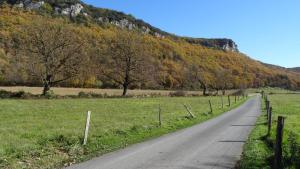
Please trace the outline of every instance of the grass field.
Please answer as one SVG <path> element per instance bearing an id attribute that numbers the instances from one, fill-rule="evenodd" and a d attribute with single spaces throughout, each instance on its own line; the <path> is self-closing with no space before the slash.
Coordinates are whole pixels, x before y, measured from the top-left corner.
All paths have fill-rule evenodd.
<path id="1" fill-rule="evenodd" d="M 123 91 L 122 89 L 103 89 L 83 88 L 64 88 L 54 87 L 50 89 L 55 93 L 55 94 L 63 96 L 70 95 L 78 95 L 79 92 L 83 92 L 87 93 L 92 92 L 92 93 L 105 95 L 112 96 L 121 96 Z M 152 95 L 165 96 L 169 96 L 171 92 L 175 92 L 176 91 L 160 90 L 128 90 L 128 95 L 136 96 L 137 95 Z M 37 95 L 42 93 L 43 88 L 39 87 L 27 87 L 23 86 L 7 87 L 1 87 L 0 85 L 0 90 L 3 90 L 15 92 L 22 91 L 30 93 Z M 198 95 L 196 96 L 202 95 L 202 91 L 186 91 L 187 95 Z M 226 94 L 230 94 L 236 91 L 237 90 L 228 90 Z"/>
<path id="2" fill-rule="evenodd" d="M 259 92 L 263 91 L 267 94 L 300 94 L 300 91 L 293 91 L 285 89 L 279 88 L 267 87 L 263 87 L 265 88 L 254 88 L 248 89 L 246 90 L 250 93 L 261 93 Z"/>
<path id="3" fill-rule="evenodd" d="M 282 94 L 277 94 L 275 95 L 270 95 L 269 97 L 271 104 L 273 108 L 273 121 L 272 132 L 270 137 L 266 137 L 267 132 L 266 119 L 266 114 L 265 105 L 263 108 L 263 115 L 259 119 L 256 126 L 244 148 L 244 153 L 243 158 L 240 165 L 240 169 L 241 168 L 249 169 L 247 168 L 256 169 L 269 168 L 273 161 L 272 157 L 274 154 L 273 146 L 276 136 L 276 122 L 279 115 L 286 117 L 285 121 L 284 138 L 284 168 L 289 168 L 300 169 L 300 104 L 300 95 Z"/>
<path id="4" fill-rule="evenodd" d="M 159 98 L 149 98 L 137 99 L 133 98 L 121 99 L 59 99 L 49 100 L 45 99 L 37 100 L 0 100 L 0 162 L 0 168 L 14 169 L 25 168 L 56 168 L 76 162 L 82 161 L 98 155 L 112 151 L 140 141 L 154 137 L 210 119 L 230 109 L 227 105 L 222 110 L 220 97 L 163 97 Z M 85 124 L 86 112 L 92 110 L 92 117 L 88 143 L 88 146 L 82 146 L 83 133 Z M 190 119 L 182 103 L 190 105 L 196 117 L 195 119 Z M 158 109 L 159 103 L 161 105 L 163 124 L 161 128 L 158 124 Z M 211 99 L 213 105 L 214 113 L 205 115 L 209 110 L 208 99 Z M 237 106 L 244 101 L 240 100 L 230 108 Z M 224 98 L 225 103 L 228 101 Z"/>

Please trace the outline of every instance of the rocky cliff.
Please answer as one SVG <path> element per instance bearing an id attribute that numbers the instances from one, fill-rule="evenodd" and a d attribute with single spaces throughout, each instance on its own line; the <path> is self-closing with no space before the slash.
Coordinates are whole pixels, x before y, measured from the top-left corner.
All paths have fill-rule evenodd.
<path id="1" fill-rule="evenodd" d="M 78 0 L 15 0 L 0 0 L 0 4 L 9 4 L 16 8 L 23 8 L 29 10 L 37 10 L 48 13 L 52 15 L 58 15 L 70 17 L 74 21 L 80 22 L 91 21 L 98 23 L 100 25 L 105 25 L 110 24 L 124 29 L 135 30 L 139 31 L 143 33 L 152 35 L 158 38 L 165 38 L 166 36 L 171 37 L 175 39 L 182 38 L 189 42 L 189 43 L 202 45 L 208 47 L 215 48 L 227 51 L 238 52 L 238 48 L 234 41 L 230 39 L 215 39 L 193 38 L 187 38 L 179 37 L 175 35 L 165 32 L 141 20 L 137 19 L 130 15 L 127 15 L 121 12 L 101 8 L 97 8 L 86 4 Z"/>

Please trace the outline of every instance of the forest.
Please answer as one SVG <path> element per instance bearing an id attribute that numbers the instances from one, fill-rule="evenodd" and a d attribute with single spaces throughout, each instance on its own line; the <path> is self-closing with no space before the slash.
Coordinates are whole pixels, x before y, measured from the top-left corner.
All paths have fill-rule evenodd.
<path id="1" fill-rule="evenodd" d="M 55 17 L 37 12 L 15 8 L 5 5 L 1 5 L 0 12 L 0 85 L 5 86 L 15 86 L 19 85 L 34 86 L 44 86 L 43 95 L 51 90 L 52 86 L 78 87 L 83 88 L 89 87 L 98 88 L 123 88 L 125 96 L 128 89 L 155 89 L 178 90 L 194 90 L 203 89 L 204 94 L 211 90 L 218 92 L 227 89 L 255 88 L 269 86 L 296 90 L 300 88 L 300 73 L 283 68 L 269 66 L 253 59 L 237 51 L 227 51 L 220 49 L 207 47 L 200 44 L 190 43 L 184 38 L 157 37 L 134 30 L 123 29 L 112 25 L 101 26 L 93 22 L 77 22 L 67 17 Z"/>

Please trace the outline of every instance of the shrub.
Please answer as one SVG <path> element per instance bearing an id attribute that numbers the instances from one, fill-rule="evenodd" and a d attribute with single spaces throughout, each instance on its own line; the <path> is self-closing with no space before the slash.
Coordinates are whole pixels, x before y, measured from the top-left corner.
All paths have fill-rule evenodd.
<path id="1" fill-rule="evenodd" d="M 239 90 L 231 94 L 236 96 L 240 95 L 241 96 L 246 94 L 246 90 L 242 89 Z"/>
<path id="2" fill-rule="evenodd" d="M 25 92 L 23 91 L 20 91 L 13 93 L 13 97 L 18 98 L 22 98 L 25 94 Z"/>
<path id="3" fill-rule="evenodd" d="M 183 97 L 187 96 L 187 92 L 183 91 L 176 91 L 174 92 L 170 92 L 169 96 L 170 95 L 172 97 Z"/>
<path id="4" fill-rule="evenodd" d="M 105 96 L 101 94 L 94 93 L 90 93 L 90 95 L 94 98 L 104 98 Z"/>
<path id="5" fill-rule="evenodd" d="M 92 96 L 90 95 L 92 94 L 88 93 L 82 91 L 78 93 L 78 97 L 81 98 L 89 98 Z"/>
<path id="6" fill-rule="evenodd" d="M 35 96 L 29 93 L 23 92 L 25 91 L 11 92 L 3 90 L 0 90 L 0 98 L 4 99 L 7 98 L 18 98 L 23 99 L 28 98 L 32 98 Z"/>
<path id="7" fill-rule="evenodd" d="M 44 97 L 50 99 L 56 98 L 58 97 L 54 94 L 53 90 L 49 90 L 45 95 Z"/>
<path id="8" fill-rule="evenodd" d="M 0 91 L 0 98 L 10 98 L 11 94 L 12 93 L 7 91 L 1 90 Z"/>

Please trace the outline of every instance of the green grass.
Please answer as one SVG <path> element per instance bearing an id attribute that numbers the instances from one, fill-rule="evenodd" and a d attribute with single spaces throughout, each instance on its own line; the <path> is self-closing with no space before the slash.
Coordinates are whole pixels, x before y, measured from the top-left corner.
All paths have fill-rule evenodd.
<path id="1" fill-rule="evenodd" d="M 271 135 L 268 137 L 266 137 L 267 132 L 267 128 L 266 123 L 267 122 L 266 115 L 265 105 L 263 102 L 263 112 L 262 116 L 258 120 L 257 125 L 250 136 L 244 148 L 243 158 L 240 163 L 240 168 L 251 169 L 255 169 L 270 168 L 273 161 L 274 152 L 273 147 L 275 141 L 276 135 L 276 123 L 278 115 L 286 117 L 285 121 L 284 136 L 283 148 L 284 162 L 284 168 L 300 168 L 300 95 L 282 94 L 277 94 L 275 95 L 269 95 L 270 102 L 273 109 L 273 122 Z M 291 151 L 294 151 L 297 150 L 295 153 L 297 155 L 292 155 Z M 292 136 L 294 138 L 292 142 L 291 140 Z"/>
<path id="2" fill-rule="evenodd" d="M 300 91 L 293 91 L 281 88 L 267 87 L 263 87 L 265 88 L 257 88 L 247 89 L 247 92 L 252 93 L 261 93 L 261 91 L 264 91 L 266 95 L 267 94 L 300 94 Z"/>
<path id="3" fill-rule="evenodd" d="M 21 168 L 57 168 L 89 159 L 93 157 L 125 147 L 131 144 L 162 135 L 212 118 L 230 109 L 226 105 L 224 109 L 220 108 L 221 102 L 220 97 L 179 97 L 173 98 L 163 97 L 165 98 L 121 99 L 72 99 L 42 100 L 0 100 L 0 162 L 0 168 L 14 169 Z M 82 146 L 83 133 L 85 124 L 86 113 L 89 109 L 92 111 L 89 137 L 87 146 Z M 188 114 L 182 105 L 183 102 L 191 106 L 193 112 L 197 117 L 193 119 L 188 118 Z M 158 121 L 158 106 L 160 103 L 162 110 L 163 125 L 159 128 Z M 209 110 L 208 99 L 212 99 L 214 114 L 205 115 Z M 231 108 L 237 106 L 243 102 L 241 99 L 238 103 L 234 104 Z M 224 98 L 225 103 L 228 101 Z"/>

